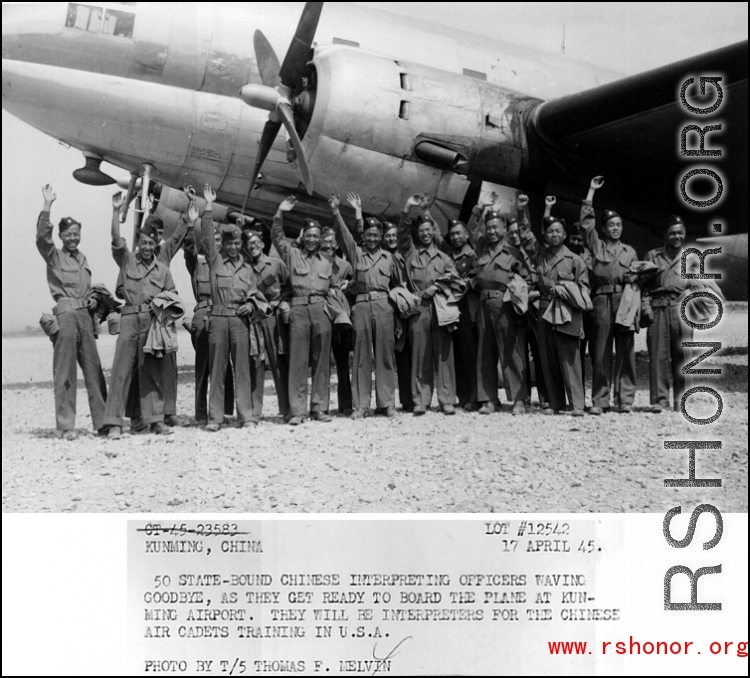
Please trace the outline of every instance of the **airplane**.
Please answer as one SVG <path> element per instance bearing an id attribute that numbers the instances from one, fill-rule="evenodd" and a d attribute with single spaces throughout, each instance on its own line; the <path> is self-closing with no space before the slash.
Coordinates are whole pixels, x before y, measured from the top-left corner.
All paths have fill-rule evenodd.
<path id="1" fill-rule="evenodd" d="M 103 160 L 129 172 L 119 182 L 135 207 L 135 228 L 145 211 L 152 210 L 163 218 L 169 233 L 187 204 L 181 186 L 211 184 L 218 192 L 217 220 L 230 221 L 244 213 L 267 221 L 283 198 L 293 193 L 300 206 L 284 220 L 293 229 L 307 217 L 328 220 L 327 196 L 333 191 L 354 191 L 361 195 L 365 214 L 397 220 L 408 195 L 424 193 L 432 197 L 435 219 L 466 218 L 478 197 L 496 191 L 507 214 L 514 213 L 518 193 L 531 195 L 532 220 L 538 223 L 546 193 L 558 196 L 556 211 L 574 222 L 591 176 L 604 174 L 607 183 L 597 195 L 597 206 L 615 209 L 625 218 L 625 239 L 641 253 L 660 244 L 664 222 L 673 212 L 684 216 L 690 238 L 723 248 L 723 290 L 727 298 L 747 300 L 747 40 L 628 78 L 576 60 L 485 36 L 344 3 L 301 3 L 85 3 L 3 4 L 2 107 L 35 128 L 82 152 L 86 162 L 73 176 L 92 186 L 116 182 L 99 168 Z M 725 192 L 713 208 L 691 209 L 680 195 L 680 177 L 697 167 L 710 167 L 724 179 Z M 705 134 L 706 149 L 722 149 L 722 158 L 681 156 L 678 142 L 683 126 L 722 123 L 722 130 Z M 679 101 L 680 86 L 689 77 L 695 80 L 685 102 L 705 108 L 718 97 L 711 84 L 698 96 L 698 77 L 721 75 L 722 101 L 714 115 L 691 115 Z M 715 185 L 699 176 L 691 180 L 690 190 L 697 200 L 714 194 Z M 688 150 L 697 148 L 698 134 L 687 135 Z M 725 229 L 717 236 L 711 225 L 719 220 Z"/>

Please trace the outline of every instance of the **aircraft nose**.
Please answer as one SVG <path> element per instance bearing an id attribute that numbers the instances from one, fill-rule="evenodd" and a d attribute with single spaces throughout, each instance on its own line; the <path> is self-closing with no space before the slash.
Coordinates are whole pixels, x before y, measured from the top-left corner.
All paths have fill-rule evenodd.
<path id="1" fill-rule="evenodd" d="M 2 58 L 27 61 L 38 61 L 36 50 L 52 37 L 59 34 L 65 24 L 66 16 L 66 5 L 59 3 L 23 3 L 19 4 L 3 3 L 2 8 Z"/>

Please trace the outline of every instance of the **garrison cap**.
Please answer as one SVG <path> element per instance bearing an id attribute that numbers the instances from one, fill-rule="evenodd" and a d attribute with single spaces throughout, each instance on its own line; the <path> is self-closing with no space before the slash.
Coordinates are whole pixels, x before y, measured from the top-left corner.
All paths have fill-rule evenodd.
<path id="1" fill-rule="evenodd" d="M 606 224 L 608 220 L 617 217 L 619 218 L 620 216 L 616 211 L 612 210 L 605 210 L 602 215 L 603 221 Z"/>
<path id="2" fill-rule="evenodd" d="M 81 229 L 81 224 L 77 221 L 70 217 L 66 217 L 61 219 L 58 226 L 59 230 L 58 232 L 61 233 L 65 231 L 71 227 L 77 224 Z"/>
<path id="3" fill-rule="evenodd" d="M 685 224 L 682 218 L 678 215 L 671 215 L 668 219 L 666 223 L 665 228 L 667 229 L 675 225 L 681 225 L 685 228 Z"/>
<path id="4" fill-rule="evenodd" d="M 496 211 L 492 210 L 488 210 L 485 214 L 484 219 L 485 224 L 493 220 L 502 220 L 503 222 L 507 222 L 507 218 L 503 215 Z"/>
<path id="5" fill-rule="evenodd" d="M 324 238 L 332 236 L 335 238 L 335 232 L 333 228 L 331 227 L 323 227 L 321 230 L 321 238 Z"/>
<path id="6" fill-rule="evenodd" d="M 389 221 L 384 221 L 382 225 L 383 225 L 383 229 L 385 233 L 391 230 L 399 228 L 398 227 L 398 225 L 393 222 Z"/>
<path id="7" fill-rule="evenodd" d="M 458 227 L 466 228 L 466 226 L 462 221 L 455 219 L 451 219 L 448 223 L 448 232 L 449 232 L 455 228 Z"/>
<path id="8" fill-rule="evenodd" d="M 432 220 L 429 216 L 422 214 L 417 217 L 414 223 L 415 227 L 419 228 L 418 227 L 425 223 L 433 224 Z"/>
<path id="9" fill-rule="evenodd" d="M 373 217 L 367 217 L 364 221 L 364 230 L 375 228 L 382 231 L 383 229 L 383 224 L 377 219 Z"/>
<path id="10" fill-rule="evenodd" d="M 565 230 L 566 226 L 565 218 L 550 217 L 543 217 L 543 230 L 546 231 L 549 227 L 555 223 L 560 223 Z"/>
<path id="11" fill-rule="evenodd" d="M 303 232 L 310 229 L 315 228 L 322 230 L 320 223 L 318 221 L 311 219 L 306 219 L 302 228 Z"/>
<path id="12" fill-rule="evenodd" d="M 260 231 L 252 229 L 247 229 L 242 231 L 244 237 L 246 242 L 248 242 L 254 238 L 258 238 L 262 243 L 263 239 L 263 235 Z"/>
<path id="13" fill-rule="evenodd" d="M 229 240 L 241 239 L 242 233 L 241 229 L 237 226 L 233 224 L 229 224 L 222 226 L 221 231 L 222 241 Z"/>
<path id="14" fill-rule="evenodd" d="M 164 225 L 161 218 L 152 214 L 147 216 L 145 220 L 144 227 L 147 226 L 152 225 L 156 228 L 162 230 L 164 229 Z"/>
<path id="15" fill-rule="evenodd" d="M 158 243 L 159 239 L 159 235 L 157 227 L 153 222 L 147 219 L 139 232 L 139 236 L 144 235 L 152 239 Z"/>

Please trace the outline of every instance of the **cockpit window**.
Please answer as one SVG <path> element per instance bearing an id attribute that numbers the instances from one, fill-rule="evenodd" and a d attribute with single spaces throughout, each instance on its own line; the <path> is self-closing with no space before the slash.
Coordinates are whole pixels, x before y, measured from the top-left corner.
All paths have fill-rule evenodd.
<path id="1" fill-rule="evenodd" d="M 85 31 L 91 33 L 100 33 L 117 37 L 132 39 L 135 16 L 133 12 L 76 3 L 68 4 L 65 27 Z"/>
<path id="2" fill-rule="evenodd" d="M 103 33 L 117 37 L 132 38 L 135 15 L 132 13 L 108 8 L 105 12 L 105 19 L 103 27 Z"/>

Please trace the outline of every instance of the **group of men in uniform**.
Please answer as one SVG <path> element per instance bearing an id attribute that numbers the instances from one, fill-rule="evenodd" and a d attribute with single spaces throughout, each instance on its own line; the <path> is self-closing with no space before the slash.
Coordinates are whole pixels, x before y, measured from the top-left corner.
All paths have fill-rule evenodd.
<path id="1" fill-rule="evenodd" d="M 332 228 L 308 218 L 295 240 L 284 231 L 284 215 L 297 206 L 293 196 L 280 203 L 270 230 L 273 254 L 267 249 L 263 221 L 241 217 L 235 225 L 213 222 L 214 190 L 204 187 L 205 208 L 201 216 L 193 189 L 186 187 L 189 206 L 172 236 L 164 242 L 162 221 L 150 214 L 138 233 L 136 251 L 130 251 L 120 233 L 120 213 L 126 202 L 121 192 L 112 198 L 112 254 L 121 272 L 115 292 L 125 301 L 103 303 L 101 290 L 92 288 L 90 267 L 78 248 L 82 226 L 70 216 L 59 221 L 60 249 L 54 245 L 49 211 L 56 197 L 51 185 L 43 187 L 44 207 L 38 219 L 37 246 L 46 263 L 48 281 L 55 305 L 49 331 L 54 347 L 54 384 L 58 435 L 75 440 L 76 361 L 82 366 L 95 431 L 114 439 L 122 436 L 125 414 L 131 418 L 131 430 L 163 434 L 185 421 L 176 413 L 177 368 L 174 350 L 154 350 L 153 333 L 162 309 L 176 302 L 170 263 L 182 247 L 197 303 L 188 326 L 195 351 L 195 422 L 207 431 L 218 431 L 233 412 L 240 427 L 255 427 L 262 417 L 265 369 L 272 372 L 281 416 L 292 426 L 307 420 L 330 422 L 329 404 L 331 355 L 337 368 L 339 412 L 355 420 L 374 414 L 395 417 L 397 389 L 402 409 L 419 417 L 429 410 L 435 390 L 441 413 L 452 416 L 458 409 L 488 415 L 500 410 L 499 391 L 504 390 L 513 415 L 525 414 L 530 404 L 532 362 L 542 412 L 584 415 L 583 353 L 587 343 L 593 364 L 592 416 L 611 410 L 631 412 L 635 393 L 634 333 L 648 324 L 651 410 L 656 413 L 669 407 L 670 370 L 675 407 L 685 387 L 683 341 L 690 341 L 692 330 L 680 319 L 679 304 L 694 282 L 679 275 L 685 237 L 685 224 L 675 215 L 666 225 L 664 244 L 639 261 L 635 250 L 622 242 L 623 220 L 612 210 L 603 212 L 601 236 L 597 231 L 593 200 L 604 179 L 595 176 L 575 227 L 552 215 L 555 198 L 549 195 L 539 238 L 530 227 L 527 196 L 519 195 L 515 216 L 503 211 L 494 193 L 474 207 L 468 224 L 452 219 L 444 235 L 429 212 L 430 198 L 418 194 L 407 199 L 398 224 L 363 215 L 360 197 L 350 192 L 346 199 L 355 211 L 355 224 L 345 224 L 338 195 L 331 194 Z M 96 346 L 98 322 L 116 307 L 120 322 L 114 361 L 107 390 Z M 370 409 L 375 366 L 375 409 Z"/>

